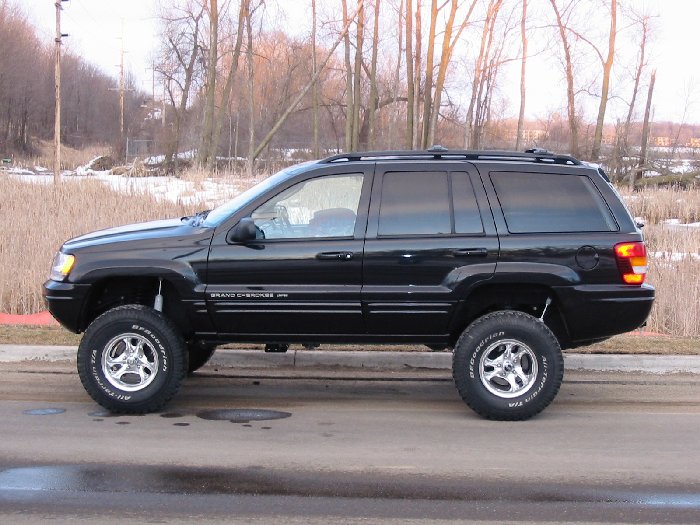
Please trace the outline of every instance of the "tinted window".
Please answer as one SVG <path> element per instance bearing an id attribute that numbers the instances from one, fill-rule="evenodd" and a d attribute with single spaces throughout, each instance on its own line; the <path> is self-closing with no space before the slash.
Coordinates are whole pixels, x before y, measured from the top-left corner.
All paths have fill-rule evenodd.
<path id="1" fill-rule="evenodd" d="M 383 235 L 432 234 L 451 234 L 450 205 L 449 199 L 448 178 L 446 172 L 390 172 L 383 175 L 378 234 Z"/>
<path id="2" fill-rule="evenodd" d="M 454 212 L 454 229 L 455 233 L 483 233 L 483 228 L 480 213 L 470 178 L 467 173 L 451 173 L 452 192 Z"/>
<path id="3" fill-rule="evenodd" d="M 548 233 L 560 232 L 611 231 L 618 229 L 606 205 L 601 196 L 587 176 L 553 174 L 500 172 L 490 174 L 500 201 L 509 231 L 513 233 L 539 232 Z"/>

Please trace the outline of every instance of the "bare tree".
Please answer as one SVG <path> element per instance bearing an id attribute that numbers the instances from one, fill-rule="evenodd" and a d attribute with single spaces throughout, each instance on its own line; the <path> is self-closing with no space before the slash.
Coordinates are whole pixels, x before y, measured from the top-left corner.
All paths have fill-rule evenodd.
<path id="1" fill-rule="evenodd" d="M 415 49 L 413 79 L 414 80 L 413 123 L 412 149 L 420 148 L 420 140 L 421 128 L 419 124 L 421 120 L 420 115 L 421 88 L 422 54 L 422 32 L 421 13 L 422 11 L 421 0 L 416 0 L 415 25 Z"/>
<path id="2" fill-rule="evenodd" d="M 401 0 L 398 9 L 398 49 L 395 74 L 392 88 L 394 109 L 396 107 L 396 103 L 398 100 L 398 94 L 401 76 L 401 71 L 403 48 L 403 39 L 404 1 Z M 388 143 L 391 149 L 394 144 L 394 134 L 395 125 L 389 125 L 388 136 Z M 410 67 L 407 71 L 410 71 Z"/>
<path id="3" fill-rule="evenodd" d="M 648 92 L 644 117 L 641 142 L 640 155 L 637 172 L 632 171 L 630 175 L 630 190 L 634 190 L 635 182 L 637 175 L 642 176 L 647 162 L 647 150 L 650 125 L 650 116 L 652 99 L 656 75 L 656 70 L 652 71 Z"/>
<path id="4" fill-rule="evenodd" d="M 254 164 L 257 156 L 255 153 L 255 116 L 254 109 L 255 105 L 254 98 L 254 71 L 253 50 L 252 17 L 249 12 L 246 18 L 247 50 L 246 49 L 248 80 L 248 101 L 249 123 L 249 134 L 247 168 L 247 172 L 248 178 L 252 178 L 254 171 Z"/>
<path id="5" fill-rule="evenodd" d="M 376 112 L 378 101 L 377 72 L 378 46 L 379 38 L 379 24 L 380 0 L 375 0 L 374 11 L 374 20 L 370 77 L 370 94 L 368 104 L 368 124 L 369 128 L 368 135 L 368 149 L 373 150 L 375 143 L 375 136 L 376 130 L 375 126 Z"/>
<path id="6" fill-rule="evenodd" d="M 426 65 L 424 86 L 423 103 L 423 116 L 420 123 L 421 132 L 420 147 L 425 150 L 428 146 L 427 142 L 430 133 L 429 124 L 431 116 L 432 106 L 433 75 L 436 28 L 436 24 L 439 10 L 437 0 L 431 0 L 431 6 L 430 13 L 431 13 L 428 37 Z"/>
<path id="7" fill-rule="evenodd" d="M 440 110 L 442 94 L 449 64 L 455 47 L 458 40 L 468 24 L 478 0 L 473 0 L 454 37 L 452 37 L 453 28 L 458 6 L 457 0 L 451 0 L 451 7 L 443 38 L 441 56 L 432 104 L 433 108 L 431 109 L 427 140 L 424 146 L 427 147 L 433 144 Z"/>
<path id="8" fill-rule="evenodd" d="M 218 0 L 207 0 L 207 10 L 209 17 L 209 45 L 207 66 L 205 96 L 203 125 L 199 151 L 199 161 L 201 166 L 206 166 L 208 162 L 207 156 L 212 149 L 213 133 L 213 125 L 215 112 L 217 71 L 218 55 L 218 33 L 219 17 Z"/>
<path id="9" fill-rule="evenodd" d="M 570 153 L 574 156 L 579 156 L 579 140 L 578 117 L 576 113 L 573 65 L 572 59 L 571 47 L 567 31 L 567 27 L 565 22 L 555 0 L 549 0 L 556 15 L 556 21 L 564 53 L 564 62 L 567 87 L 567 113 L 569 125 L 570 137 Z"/>
<path id="10" fill-rule="evenodd" d="M 161 61 L 157 69 L 164 78 L 164 85 L 174 111 L 174 124 L 173 137 L 166 149 L 166 165 L 172 164 L 176 171 L 178 167 L 178 154 L 180 146 L 183 124 L 189 104 L 195 78 L 201 71 L 197 68 L 198 60 L 201 56 L 201 36 L 204 13 L 204 5 L 188 4 L 162 14 L 164 26 Z"/>
<path id="11" fill-rule="evenodd" d="M 516 135 L 515 150 L 518 151 L 521 149 L 522 145 L 526 99 L 526 70 L 528 46 L 527 25 L 527 10 L 528 0 L 522 0 L 521 35 L 521 51 L 522 55 L 521 60 L 520 98 L 520 104 L 518 121 Z"/>
<path id="12" fill-rule="evenodd" d="M 231 61 L 228 73 L 221 97 L 220 111 L 214 113 L 213 129 L 208 151 L 204 152 L 204 157 L 207 161 L 207 168 L 212 171 L 216 163 L 216 155 L 220 139 L 225 114 L 223 110 L 228 109 L 232 90 L 238 69 L 242 47 L 243 37 L 245 22 L 251 14 L 250 0 L 241 0 L 240 2 L 236 33 L 236 38 L 233 50 L 231 54 Z"/>
<path id="13" fill-rule="evenodd" d="M 351 51 L 349 31 L 346 31 L 343 36 L 346 80 L 345 107 L 345 151 L 351 151 L 353 143 L 353 102 L 354 98 L 353 89 L 353 78 L 351 58 Z M 343 20 L 343 25 L 348 26 L 349 22 L 347 6 L 347 0 L 342 0 Z"/>
<path id="14" fill-rule="evenodd" d="M 476 125 L 478 120 L 480 106 L 482 105 L 480 101 L 483 94 L 486 81 L 486 76 L 485 72 L 488 67 L 496 20 L 504 0 L 489 0 L 489 1 L 482 31 L 480 48 L 474 68 L 474 72 L 472 84 L 472 90 L 467 111 L 465 137 L 464 142 L 465 148 L 476 148 L 479 144 L 479 134 L 475 132 Z"/>
<path id="15" fill-rule="evenodd" d="M 611 0 L 610 6 L 611 10 L 607 57 L 604 60 L 597 47 L 593 46 L 602 62 L 603 68 L 603 76 L 601 90 L 601 94 L 592 150 L 591 157 L 593 161 L 597 161 L 600 154 L 604 122 L 607 104 L 609 96 L 610 78 L 615 55 L 615 45 L 617 30 L 617 0 Z"/>
<path id="16" fill-rule="evenodd" d="M 633 116 L 640 83 L 646 63 L 646 50 L 650 35 L 651 27 L 651 17 L 647 15 L 636 16 L 636 21 L 640 26 L 641 31 L 639 45 L 639 52 L 637 56 L 632 93 L 625 122 L 623 134 L 623 148 L 626 153 L 627 150 L 631 123 Z"/>
<path id="17" fill-rule="evenodd" d="M 413 71 L 413 32 L 412 19 L 413 15 L 412 0 L 406 0 L 406 59 L 407 81 L 407 94 L 406 147 L 411 150 L 413 146 L 414 122 L 414 96 L 415 98 Z"/>
<path id="18" fill-rule="evenodd" d="M 318 86 L 315 82 L 313 86 L 312 97 L 313 131 L 313 154 L 314 158 L 320 157 L 319 138 L 319 105 Z M 316 32 L 317 20 L 316 0 L 312 0 L 312 72 L 315 77 L 317 70 Z"/>
<path id="19" fill-rule="evenodd" d="M 360 113 L 362 101 L 361 87 L 364 31 L 364 2 L 358 5 L 356 41 L 353 84 L 352 119 L 352 135 L 351 150 L 356 151 L 359 149 L 360 120 Z"/>
<path id="20" fill-rule="evenodd" d="M 326 66 L 333 56 L 337 48 L 344 39 L 349 30 L 351 24 L 363 8 L 364 0 L 359 0 L 357 10 L 352 16 L 347 19 L 339 36 L 328 52 L 325 58 L 320 64 L 316 73 L 303 88 L 299 92 L 292 102 L 277 120 L 268 133 L 258 145 L 250 156 L 254 161 L 267 146 L 280 128 L 317 81 Z"/>

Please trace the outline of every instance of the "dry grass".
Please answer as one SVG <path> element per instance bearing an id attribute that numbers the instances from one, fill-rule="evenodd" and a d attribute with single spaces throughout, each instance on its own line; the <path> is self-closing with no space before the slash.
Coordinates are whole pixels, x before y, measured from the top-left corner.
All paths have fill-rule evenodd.
<path id="1" fill-rule="evenodd" d="M 81 149 L 75 149 L 65 145 L 61 145 L 61 169 L 73 170 L 88 163 L 91 160 L 98 156 L 107 154 L 110 150 L 110 146 L 92 146 Z M 31 164 L 38 166 L 42 166 L 49 169 L 53 169 L 54 156 L 54 150 L 53 143 L 49 141 L 40 141 L 39 147 L 40 153 L 37 157 L 17 162 L 28 166 Z"/>
<path id="2" fill-rule="evenodd" d="M 633 194 L 625 193 L 625 199 L 633 214 L 644 219 L 646 223 L 644 232 L 650 254 L 648 280 L 657 290 L 657 297 L 649 321 L 648 330 L 655 332 L 680 336 L 700 337 L 700 228 L 689 228 L 671 224 L 663 224 L 670 219 L 676 219 L 685 224 L 700 221 L 700 190 L 659 189 L 655 190 L 647 189 Z"/>
<path id="3" fill-rule="evenodd" d="M 663 189 L 644 189 L 640 191 L 632 192 L 625 190 L 621 191 L 626 203 L 635 217 L 642 217 L 650 224 L 658 224 L 667 219 L 679 219 L 681 223 L 691 223 L 700 221 L 700 189 L 661 188 Z"/>
<path id="4" fill-rule="evenodd" d="M 19 314 L 33 313 L 44 309 L 40 286 L 47 277 L 52 259 L 56 251 L 66 239 L 95 230 L 113 226 L 167 217 L 179 216 L 196 211 L 197 205 L 187 208 L 182 205 L 164 201 L 158 201 L 149 195 L 136 193 L 126 194 L 114 191 L 97 181 L 75 181 L 67 180 L 58 185 L 33 184 L 2 177 L 0 181 L 0 222 L 2 226 L 2 242 L 0 246 L 0 312 Z"/>

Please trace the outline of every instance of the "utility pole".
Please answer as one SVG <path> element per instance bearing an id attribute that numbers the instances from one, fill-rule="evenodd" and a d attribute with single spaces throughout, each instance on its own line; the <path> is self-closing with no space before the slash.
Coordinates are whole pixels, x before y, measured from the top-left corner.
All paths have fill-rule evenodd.
<path id="1" fill-rule="evenodd" d="M 55 0 L 56 18 L 55 55 L 55 117 L 54 140 L 54 183 L 57 184 L 60 180 L 60 167 L 61 165 L 60 154 L 61 138 L 60 140 L 61 122 L 61 108 L 60 104 L 61 80 L 60 58 L 61 54 L 60 50 L 63 37 L 69 35 L 61 33 L 61 18 L 62 2 L 69 0 Z"/>
<path id="2" fill-rule="evenodd" d="M 122 19 L 121 43 L 120 62 L 119 66 L 120 70 L 119 81 L 119 88 L 110 88 L 110 91 L 119 91 L 120 113 L 120 136 L 122 140 L 124 140 L 125 130 L 125 116 L 124 112 L 125 98 L 125 91 L 133 91 L 133 89 L 126 89 L 125 82 L 124 59 L 124 20 Z M 128 156 L 128 150 L 125 155 Z M 128 140 L 127 145 L 128 147 Z"/>

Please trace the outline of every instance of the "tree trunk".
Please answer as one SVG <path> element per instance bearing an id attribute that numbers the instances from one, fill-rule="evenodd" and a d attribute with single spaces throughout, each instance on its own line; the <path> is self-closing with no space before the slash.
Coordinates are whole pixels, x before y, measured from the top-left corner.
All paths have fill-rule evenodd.
<path id="1" fill-rule="evenodd" d="M 356 152 L 359 148 L 360 119 L 361 101 L 361 84 L 363 52 L 364 24 L 364 4 L 358 5 L 357 26 L 357 30 L 353 84 L 352 126 L 352 139 L 351 150 Z"/>
<path id="2" fill-rule="evenodd" d="M 398 118 L 397 111 L 395 103 L 397 102 L 398 96 L 402 60 L 403 46 L 403 18 L 404 5 L 403 0 L 401 0 L 398 13 L 398 44 L 397 63 L 395 72 L 395 76 L 393 84 L 393 90 L 394 113 L 391 124 L 388 131 L 388 148 L 391 149 L 397 148 L 394 145 L 394 130 L 399 119 Z"/>
<path id="3" fill-rule="evenodd" d="M 353 123 L 352 111 L 354 95 L 353 94 L 353 73 L 352 71 L 349 30 L 344 33 L 344 52 L 346 75 L 346 86 L 345 139 L 345 151 L 351 151 L 352 147 Z M 348 26 L 349 22 L 347 8 L 347 0 L 342 0 L 343 20 L 344 27 Z"/>
<path id="4" fill-rule="evenodd" d="M 424 87 L 422 128 L 421 145 L 421 149 L 427 149 L 432 108 L 433 71 L 434 63 L 435 36 L 438 11 L 437 0 L 432 0 L 431 7 L 431 14 L 429 30 L 425 78 Z"/>
<path id="5" fill-rule="evenodd" d="M 465 148 L 478 148 L 480 140 L 477 125 L 478 117 L 483 110 L 481 99 L 483 92 L 485 79 L 484 72 L 487 66 L 496 18 L 502 4 L 503 0 L 490 0 L 488 7 L 481 38 L 480 50 L 475 67 L 474 78 L 472 85 L 472 92 L 467 112 L 465 139 Z"/>
<path id="6" fill-rule="evenodd" d="M 238 68 L 241 52 L 245 20 L 250 16 L 250 0 L 241 0 L 237 28 L 237 35 L 228 76 L 223 91 L 220 111 L 214 115 L 214 120 L 212 138 L 207 156 L 208 160 L 207 167 L 209 171 L 213 171 L 216 164 L 216 150 L 220 139 L 224 116 L 229 113 L 228 110 L 230 97 Z"/>
<path id="7" fill-rule="evenodd" d="M 608 54 L 605 62 L 603 65 L 603 76 L 599 108 L 592 149 L 591 157 L 594 162 L 598 160 L 600 153 L 605 115 L 608 98 L 611 72 L 614 60 L 616 35 L 617 5 L 617 0 L 611 0 L 611 15 Z"/>
<path id="8" fill-rule="evenodd" d="M 526 69 L 528 40 L 526 31 L 527 9 L 527 0 L 522 0 L 523 4 L 521 23 L 521 43 L 522 51 L 521 68 L 520 91 L 520 102 L 519 115 L 516 135 L 515 150 L 520 151 L 522 144 L 524 126 L 524 122 L 526 98 Z"/>
<path id="9" fill-rule="evenodd" d="M 629 135 L 630 128 L 639 87 L 645 64 L 645 54 L 646 46 L 649 34 L 649 17 L 643 17 L 641 21 L 642 25 L 642 33 L 640 45 L 639 59 L 637 65 L 634 81 L 632 96 L 624 126 L 623 139 L 623 151 L 626 153 L 628 145 Z"/>
<path id="10" fill-rule="evenodd" d="M 415 44 L 414 71 L 413 77 L 414 79 L 414 96 L 413 119 L 413 124 L 412 149 L 418 149 L 422 130 L 420 124 L 421 120 L 420 113 L 420 102 L 421 98 L 420 85 L 422 57 L 422 35 L 421 12 L 422 11 L 421 0 L 416 0 L 415 29 Z"/>
<path id="11" fill-rule="evenodd" d="M 377 77 L 378 44 L 379 36 L 379 22 L 380 0 L 375 0 L 372 50 L 370 80 L 370 95 L 368 105 L 368 123 L 369 127 L 368 134 L 368 149 L 371 150 L 375 148 L 376 118 L 376 106 L 378 98 Z"/>
<path id="12" fill-rule="evenodd" d="M 638 173 L 640 178 L 642 177 L 647 160 L 646 156 L 648 143 L 650 124 L 650 118 L 651 106 L 656 74 L 656 70 L 654 70 L 651 75 L 646 104 L 642 133 L 640 155 L 637 172 L 633 171 L 630 173 L 630 190 L 634 190 L 635 182 L 637 173 Z"/>
<path id="13" fill-rule="evenodd" d="M 248 92 L 249 128 L 248 158 L 247 161 L 247 175 L 250 180 L 254 176 L 254 165 L 256 157 L 255 142 L 254 93 L 254 76 L 252 22 L 251 17 L 247 15 L 246 19 L 247 41 L 247 50 Z"/>
<path id="14" fill-rule="evenodd" d="M 433 104 L 429 126 L 429 131 L 427 145 L 433 145 L 435 141 L 435 136 L 441 103 L 441 98 L 448 67 L 451 59 L 454 48 L 461 34 L 466 27 L 478 0 L 473 0 L 470 8 L 453 39 L 452 38 L 452 31 L 458 5 L 457 0 L 451 0 L 451 8 L 443 39 L 441 56 L 435 88 Z"/>
<path id="15" fill-rule="evenodd" d="M 575 105 L 574 76 L 570 46 L 568 38 L 566 34 L 566 28 L 562 20 L 560 12 L 556 4 L 556 0 L 549 0 L 557 18 L 557 24 L 561 39 L 565 57 L 565 67 L 567 86 L 567 110 L 570 132 L 570 153 L 575 157 L 579 157 L 578 132 L 578 123 Z"/>
<path id="16" fill-rule="evenodd" d="M 318 87 L 316 82 L 313 86 L 312 99 L 313 127 L 313 158 L 320 158 L 319 135 L 319 113 L 318 115 L 319 106 Z M 316 44 L 316 29 L 317 21 L 316 0 L 312 0 L 312 75 L 315 76 L 317 71 Z"/>
<path id="17" fill-rule="evenodd" d="M 407 81 L 407 110 L 406 133 L 406 146 L 409 150 L 413 148 L 414 118 L 414 89 L 413 66 L 414 61 L 412 45 L 413 41 L 413 34 L 412 19 L 413 15 L 412 0 L 406 0 L 406 59 Z"/>
<path id="18" fill-rule="evenodd" d="M 199 162 L 201 166 L 206 166 L 208 162 L 208 158 L 209 152 L 216 147 L 212 145 L 213 135 L 213 123 L 215 111 L 216 84 L 218 53 L 218 0 L 209 0 L 209 14 L 210 28 L 209 49 L 207 69 L 207 86 L 205 94 L 205 105 L 203 126 L 199 152 Z"/>

